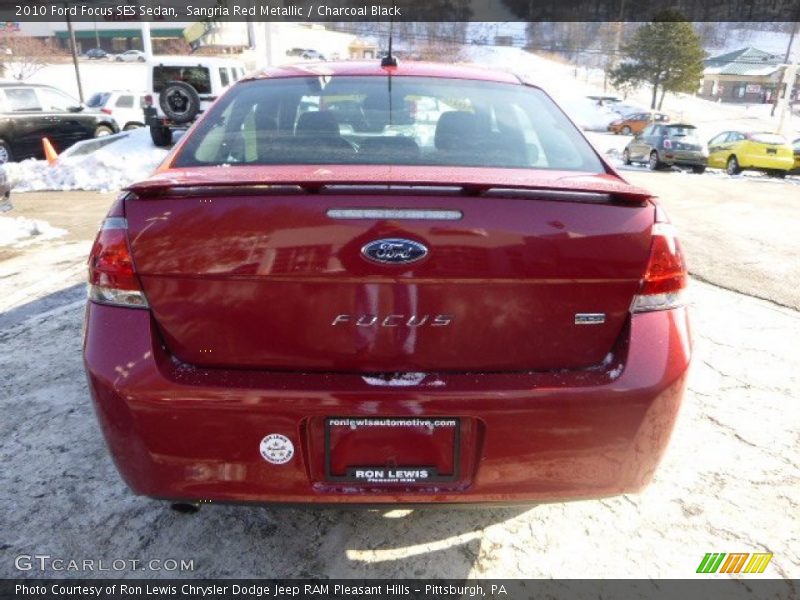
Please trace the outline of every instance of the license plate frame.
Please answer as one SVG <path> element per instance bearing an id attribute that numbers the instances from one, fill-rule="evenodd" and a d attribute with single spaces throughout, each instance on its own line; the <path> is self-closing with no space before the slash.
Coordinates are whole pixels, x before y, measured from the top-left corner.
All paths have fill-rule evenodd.
<path id="1" fill-rule="evenodd" d="M 462 419 L 454 417 L 326 417 L 324 421 L 324 473 L 326 482 L 339 483 L 375 485 L 422 485 L 432 483 L 451 483 L 459 481 L 461 465 L 461 447 Z M 435 428 L 435 421 L 453 421 L 451 465 L 452 463 L 452 473 L 439 473 L 435 465 L 346 465 L 346 474 L 334 474 L 332 466 L 332 427 L 346 427 L 340 421 L 354 421 L 359 423 L 358 427 L 368 427 L 367 422 L 388 421 L 413 421 L 417 423 L 413 425 L 402 424 L 385 426 L 389 427 L 420 427 L 428 423 Z M 383 471 L 382 476 L 372 477 L 364 475 L 366 471 L 374 473 Z M 407 475 L 415 472 L 415 476 L 396 477 L 398 472 Z"/>

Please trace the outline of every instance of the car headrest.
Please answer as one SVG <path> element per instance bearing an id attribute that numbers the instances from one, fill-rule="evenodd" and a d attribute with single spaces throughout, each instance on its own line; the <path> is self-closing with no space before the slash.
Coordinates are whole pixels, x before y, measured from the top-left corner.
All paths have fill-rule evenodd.
<path id="1" fill-rule="evenodd" d="M 296 125 L 296 135 L 337 136 L 341 134 L 335 117 L 331 111 L 309 111 L 300 115 Z"/>
<path id="2" fill-rule="evenodd" d="M 474 113 L 463 111 L 449 111 L 441 114 L 437 123 L 434 140 L 435 147 L 440 150 L 456 150 L 462 148 L 466 144 L 473 142 L 478 131 L 478 119 Z"/>
<path id="3" fill-rule="evenodd" d="M 270 112 L 268 107 L 263 104 L 257 104 L 254 111 L 255 129 L 260 132 L 274 132 L 277 128 L 277 124 L 275 118 Z"/>

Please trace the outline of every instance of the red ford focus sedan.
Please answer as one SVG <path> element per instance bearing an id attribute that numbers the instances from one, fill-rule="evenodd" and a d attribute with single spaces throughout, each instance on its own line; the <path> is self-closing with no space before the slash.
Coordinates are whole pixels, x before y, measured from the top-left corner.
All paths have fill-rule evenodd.
<path id="1" fill-rule="evenodd" d="M 640 490 L 651 478 L 667 444 L 680 404 L 691 352 L 687 315 L 681 299 L 688 276 L 671 226 L 648 193 L 627 183 L 604 161 L 546 93 L 511 75 L 451 65 L 348 63 L 277 68 L 237 83 L 202 116 L 152 177 L 130 187 L 110 209 L 90 255 L 84 358 L 97 415 L 121 476 L 135 493 L 179 502 L 224 501 L 295 503 L 533 503 L 605 496 Z"/>

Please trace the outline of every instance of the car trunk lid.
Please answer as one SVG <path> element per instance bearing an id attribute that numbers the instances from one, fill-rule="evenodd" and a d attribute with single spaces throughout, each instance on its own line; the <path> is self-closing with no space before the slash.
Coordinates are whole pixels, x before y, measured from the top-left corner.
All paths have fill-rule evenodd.
<path id="1" fill-rule="evenodd" d="M 613 176 L 503 169 L 447 169 L 424 168 L 320 167 L 210 168 L 167 171 L 130 189 L 136 195 L 125 204 L 134 263 L 166 346 L 182 361 L 203 366 L 342 372 L 513 371 L 587 367 L 602 362 L 621 332 L 647 263 L 654 212 L 646 193 Z M 405 240 L 424 246 L 428 253 L 416 262 L 387 264 L 370 260 L 366 247 L 380 240 Z"/>

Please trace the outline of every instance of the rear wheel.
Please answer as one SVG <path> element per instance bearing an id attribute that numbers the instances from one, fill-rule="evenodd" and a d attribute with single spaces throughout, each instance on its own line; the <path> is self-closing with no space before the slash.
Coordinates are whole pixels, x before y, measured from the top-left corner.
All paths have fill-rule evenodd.
<path id="1" fill-rule="evenodd" d="M 698 174 L 702 174 L 705 172 L 706 168 L 705 166 L 693 166 L 692 169 L 693 173 Z"/>
<path id="2" fill-rule="evenodd" d="M 658 170 L 662 165 L 659 158 L 657 151 L 652 151 L 649 156 L 648 163 L 648 168 L 652 171 Z"/>
<path id="3" fill-rule="evenodd" d="M 6 141 L 0 139 L 0 165 L 12 161 L 13 159 L 10 147 Z"/>
<path id="4" fill-rule="evenodd" d="M 727 174 L 732 175 L 736 175 L 740 174 L 742 170 L 737 160 L 736 156 L 729 156 L 726 166 L 726 170 Z"/>
<path id="5" fill-rule="evenodd" d="M 624 165 L 631 165 L 631 161 L 629 152 L 627 148 L 623 150 L 623 154 L 622 157 Z"/>
<path id="6" fill-rule="evenodd" d="M 622 134 L 626 135 L 630 135 L 632 131 L 630 127 L 626 125 L 627 126 L 623 126 L 621 130 Z"/>
<path id="7" fill-rule="evenodd" d="M 150 130 L 151 138 L 155 146 L 160 147 L 168 147 L 172 142 L 172 132 L 170 128 L 159 124 L 160 125 L 151 125 Z"/>
<path id="8" fill-rule="evenodd" d="M 108 135 L 112 135 L 114 133 L 113 129 L 109 126 L 105 125 L 98 125 L 95 129 L 94 133 L 94 137 L 103 137 Z"/>

